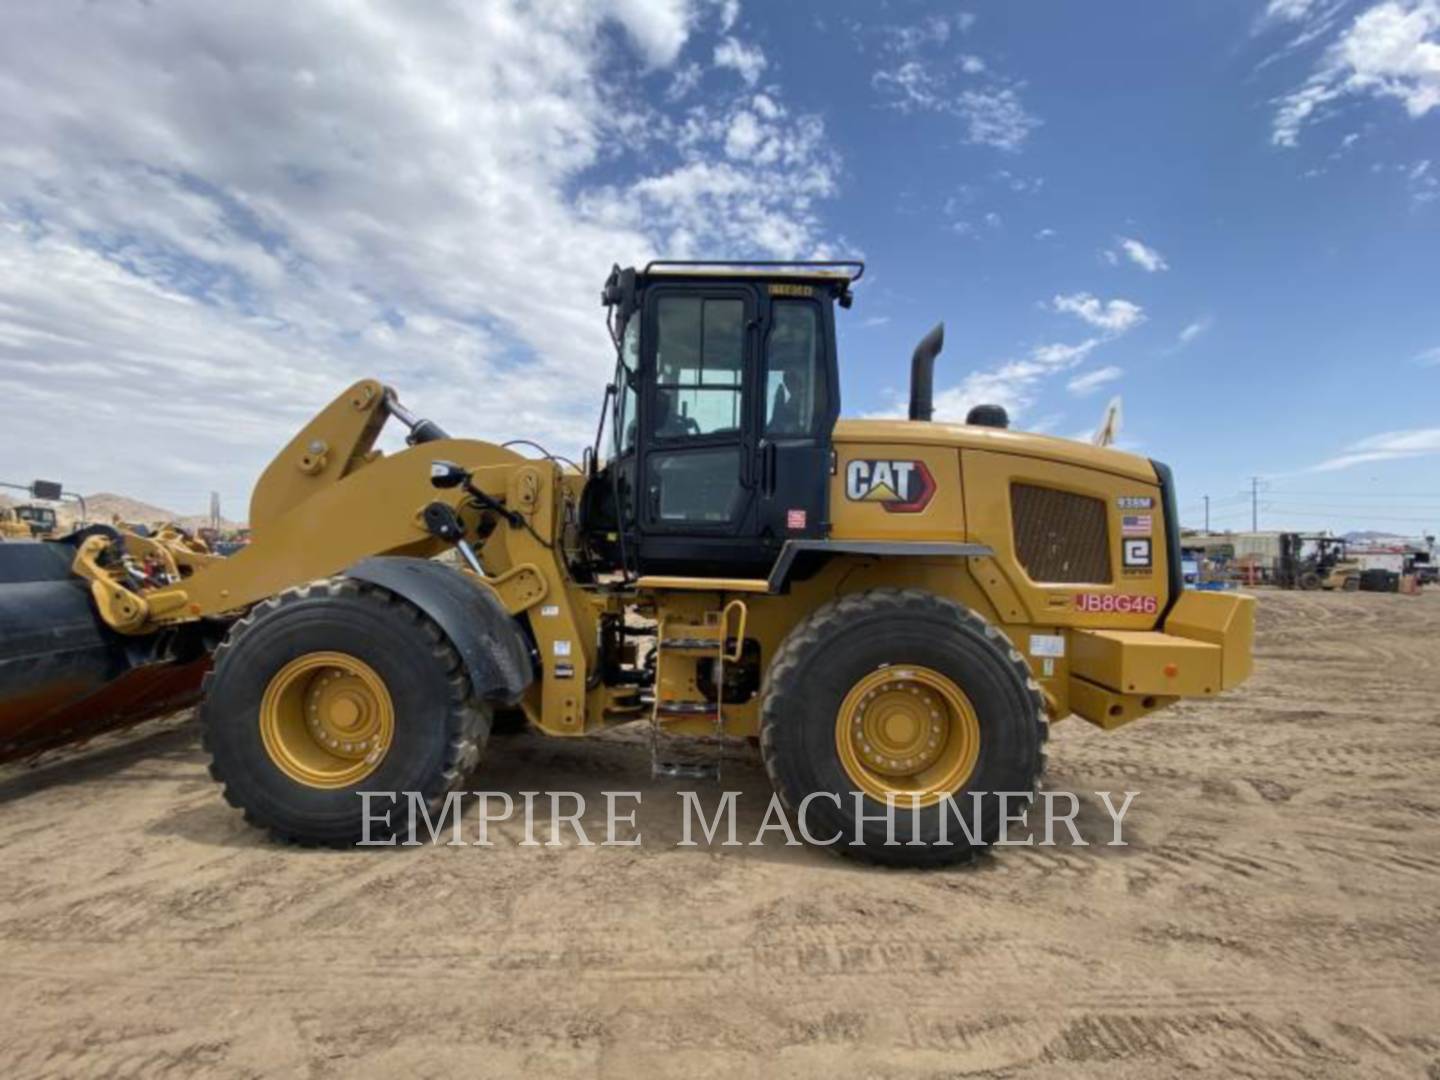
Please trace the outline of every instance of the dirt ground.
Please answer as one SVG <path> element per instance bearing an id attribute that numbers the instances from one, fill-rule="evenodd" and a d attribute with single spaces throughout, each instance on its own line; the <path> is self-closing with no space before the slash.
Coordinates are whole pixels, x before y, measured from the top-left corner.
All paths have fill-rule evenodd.
<path id="1" fill-rule="evenodd" d="M 279 848 L 244 826 L 207 778 L 193 723 L 161 723 L 31 768 L 0 770 L 0 1076 L 23 1077 L 208 1075 L 853 1076 L 1440 1076 L 1440 590 L 1421 596 L 1263 593 L 1256 677 L 1242 690 L 1213 703 L 1184 705 L 1109 736 L 1074 719 L 1055 728 L 1048 787 L 1080 793 L 1086 848 L 1010 848 L 965 869 L 928 873 L 873 870 L 809 848 L 679 848 L 679 784 L 650 782 L 646 749 L 632 733 L 581 744 L 526 736 L 495 740 L 472 788 L 575 790 L 593 797 L 588 826 L 603 825 L 602 790 L 642 790 L 641 847 L 516 847 L 520 828 L 504 826 L 497 846 L 314 852 Z M 741 837 L 751 836 L 769 797 L 759 762 L 737 749 L 725 779 L 742 790 Z M 1094 791 L 1139 791 L 1126 820 L 1128 847 L 1102 847 L 1111 829 Z"/>

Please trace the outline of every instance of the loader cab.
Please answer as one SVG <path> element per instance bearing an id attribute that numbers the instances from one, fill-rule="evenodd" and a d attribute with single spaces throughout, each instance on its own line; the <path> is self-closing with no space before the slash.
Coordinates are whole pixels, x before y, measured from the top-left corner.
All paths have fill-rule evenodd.
<path id="1" fill-rule="evenodd" d="M 774 563 L 785 540 L 822 538 L 827 534 L 831 435 L 840 407 L 834 323 L 835 302 L 849 307 L 850 285 L 864 269 L 861 264 L 713 264 L 665 262 L 612 273 L 604 294 L 618 351 L 608 447 L 597 448 L 597 457 L 609 457 L 587 485 L 585 527 L 593 546 L 611 562 L 637 572 L 729 576 L 762 573 Z"/>
<path id="2" fill-rule="evenodd" d="M 55 510 L 51 507 L 34 504 L 26 504 L 15 507 L 16 518 L 28 526 L 33 536 L 37 538 L 47 538 L 55 535 L 58 530 L 58 518 Z"/>

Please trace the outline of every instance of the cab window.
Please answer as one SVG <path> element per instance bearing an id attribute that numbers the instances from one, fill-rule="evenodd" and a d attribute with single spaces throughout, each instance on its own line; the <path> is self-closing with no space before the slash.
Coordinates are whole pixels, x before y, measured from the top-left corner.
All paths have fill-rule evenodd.
<path id="1" fill-rule="evenodd" d="M 623 335 L 620 355 L 619 390 L 620 401 L 618 422 L 615 426 L 619 454 L 624 454 L 634 450 L 637 439 L 637 374 L 639 362 L 640 317 L 632 316 L 628 321 Z"/>
<path id="2" fill-rule="evenodd" d="M 681 439 L 712 435 L 738 435 L 742 420 L 742 400 L 745 320 L 743 300 L 689 297 L 662 297 L 657 303 L 656 408 L 653 430 L 656 439 Z"/>
<path id="3" fill-rule="evenodd" d="M 767 339 L 765 395 L 765 435 L 770 436 L 789 436 L 810 434 L 814 430 L 816 419 L 825 411 L 823 366 L 818 309 L 813 303 L 802 301 L 776 301 L 772 308 L 771 328 Z"/>

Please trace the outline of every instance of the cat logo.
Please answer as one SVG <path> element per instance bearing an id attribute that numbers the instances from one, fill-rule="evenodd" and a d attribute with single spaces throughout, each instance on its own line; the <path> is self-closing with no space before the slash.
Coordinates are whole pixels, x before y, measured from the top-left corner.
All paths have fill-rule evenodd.
<path id="1" fill-rule="evenodd" d="M 890 460 L 856 459 L 846 463 L 846 498 L 852 501 L 875 502 L 882 504 L 888 513 L 914 513 L 923 510 L 933 497 L 936 487 L 933 477 L 923 460 Z"/>

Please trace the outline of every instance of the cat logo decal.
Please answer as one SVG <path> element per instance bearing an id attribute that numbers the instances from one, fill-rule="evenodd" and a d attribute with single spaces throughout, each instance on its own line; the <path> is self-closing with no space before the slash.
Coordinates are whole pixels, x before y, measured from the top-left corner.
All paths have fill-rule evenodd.
<path id="1" fill-rule="evenodd" d="M 846 498 L 852 501 L 880 503 L 888 513 L 914 513 L 922 511 L 929 503 L 936 490 L 934 478 L 922 460 L 856 459 L 847 463 L 845 475 Z"/>

